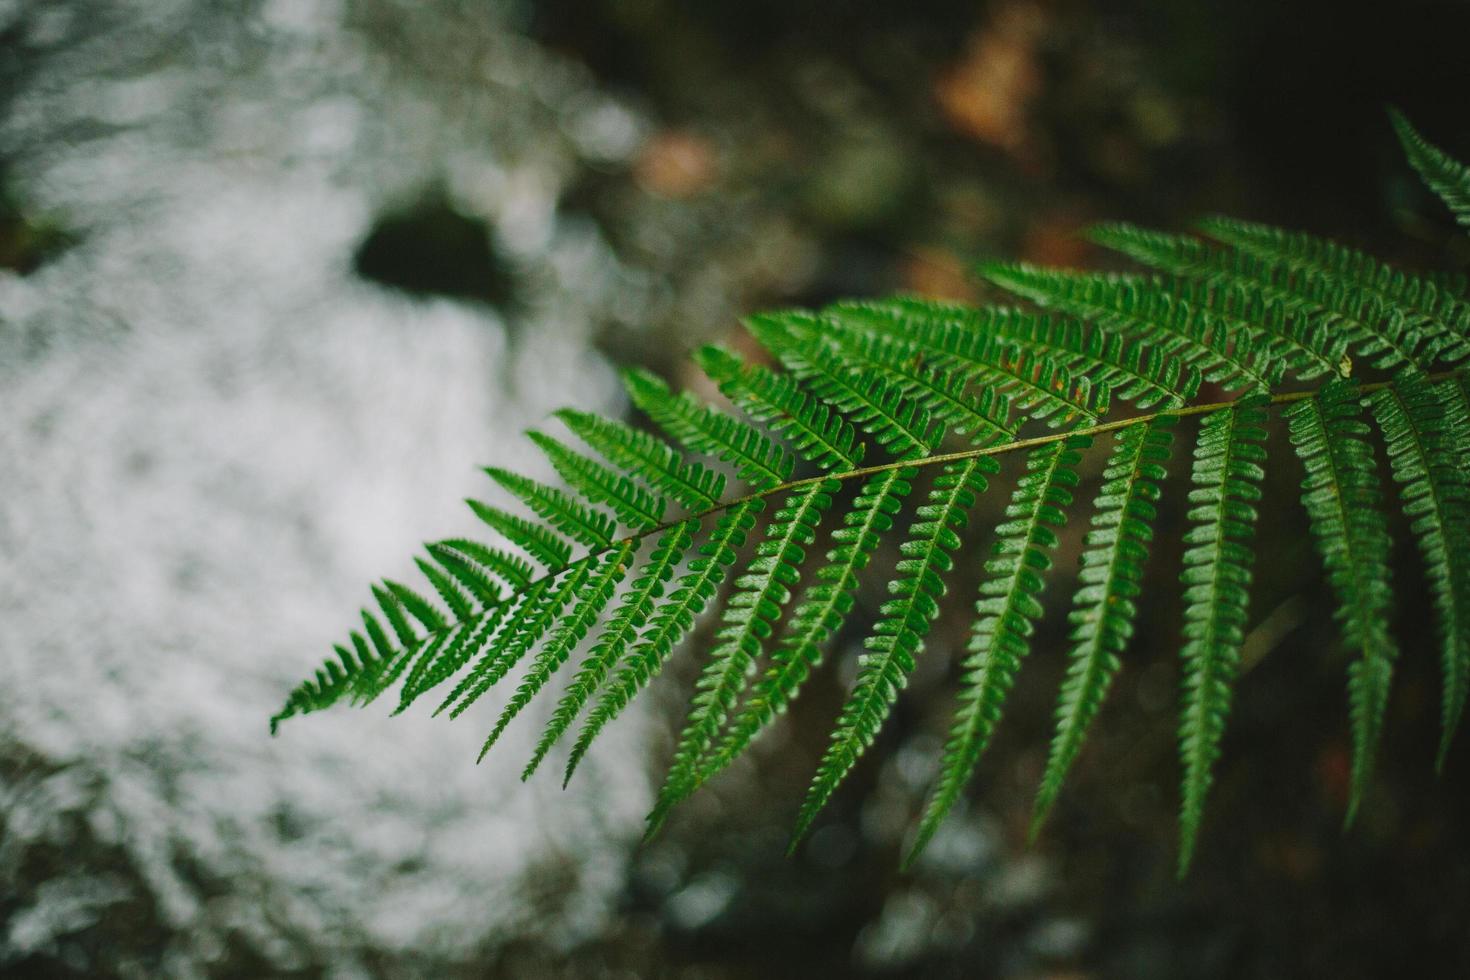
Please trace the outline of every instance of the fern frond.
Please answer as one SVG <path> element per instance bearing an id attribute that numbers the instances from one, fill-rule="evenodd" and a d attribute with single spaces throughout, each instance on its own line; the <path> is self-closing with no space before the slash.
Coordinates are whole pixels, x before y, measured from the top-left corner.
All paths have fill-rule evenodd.
<path id="1" fill-rule="evenodd" d="M 800 811 L 792 837 L 792 849 L 800 842 L 827 801 L 877 735 L 924 646 L 924 642 L 946 589 L 942 576 L 953 567 L 952 553 L 960 546 L 959 532 L 966 526 L 968 509 L 986 488 L 986 474 L 997 472 L 999 468 L 989 456 L 973 456 L 944 465 L 917 514 L 901 549 L 896 578 L 888 587 L 894 597 L 880 608 L 880 619 L 867 639 L 857 678 Z"/>
<path id="2" fill-rule="evenodd" d="M 454 622 L 459 623 L 471 618 L 475 610 L 475 604 L 455 582 L 451 576 L 447 575 L 438 568 L 421 558 L 415 558 L 415 564 L 448 608 Z"/>
<path id="3" fill-rule="evenodd" d="M 762 498 L 752 498 L 736 504 L 722 515 L 710 537 L 699 549 L 700 557 L 693 561 L 666 601 L 656 609 L 637 646 L 628 653 L 583 726 L 571 752 L 564 776 L 564 784 L 568 781 L 595 739 L 607 724 L 616 717 L 648 682 L 659 673 L 674 647 L 689 630 L 727 574 L 764 504 Z"/>
<path id="4" fill-rule="evenodd" d="M 354 685 L 353 702 L 360 705 L 371 703 L 402 676 L 410 663 L 421 664 L 434 656 L 446 640 L 448 625 L 436 608 L 424 598 L 401 584 L 385 579 L 382 588 L 374 587 L 372 591 L 399 644 L 398 648 L 384 647 L 374 669 L 364 671 Z M 418 622 L 425 630 L 425 636 L 419 637 L 406 618 L 405 613 Z"/>
<path id="5" fill-rule="evenodd" d="M 747 364 L 728 352 L 713 346 L 706 346 L 695 353 L 695 361 L 731 400 L 757 421 L 764 423 L 787 440 L 801 457 L 826 471 L 844 471 L 854 468 L 863 458 L 864 448 L 856 439 L 853 426 L 803 389 L 791 376 L 776 373 L 760 365 Z"/>
<path id="6" fill-rule="evenodd" d="M 522 774 L 522 780 L 530 777 L 553 746 L 570 727 L 648 619 L 677 565 L 692 546 L 698 521 L 688 520 L 674 525 L 663 534 L 639 575 L 628 590 L 558 703 L 547 726 Z"/>
<path id="7" fill-rule="evenodd" d="M 824 314 L 841 329 L 832 332 L 840 344 L 860 354 L 898 364 L 931 361 L 945 371 L 959 374 L 982 389 L 1007 394 L 1011 405 L 1032 419 L 1045 419 L 1053 428 L 1078 419 L 1093 421 L 1107 412 L 1110 392 L 1106 381 L 1093 382 L 1085 375 L 1074 375 L 1071 370 L 1049 355 L 1014 342 L 992 331 L 976 330 L 973 326 L 917 315 L 891 303 L 851 302 L 832 305 Z M 1005 412 L 998 412 L 997 428 L 1007 425 Z"/>
<path id="8" fill-rule="evenodd" d="M 1035 622 L 1044 612 L 1038 598 L 1044 586 L 1044 574 L 1051 564 L 1048 552 L 1057 545 L 1055 530 L 1064 524 L 1078 478 L 1075 468 L 1092 439 L 1086 436 L 1074 436 L 1035 448 L 1027 459 L 1027 473 L 1018 483 L 1006 511 L 1007 522 L 1000 524 L 975 609 L 980 614 L 972 629 L 955 719 L 941 757 L 940 771 L 905 861 L 910 864 L 927 844 L 964 789 L 997 723 L 1021 662 L 1028 651 Z"/>
<path id="9" fill-rule="evenodd" d="M 756 555 L 735 583 L 735 591 L 726 602 L 722 624 L 715 638 L 715 646 L 700 677 L 674 757 L 653 812 L 649 815 L 649 834 L 657 830 L 672 807 L 699 786 L 700 763 L 745 688 L 765 641 L 770 637 L 800 577 L 800 568 L 823 513 L 830 507 L 836 481 L 819 481 L 791 494 L 772 519 L 765 538 L 757 547 Z"/>
<path id="10" fill-rule="evenodd" d="M 1216 216 L 1197 223 L 1202 233 L 1265 262 L 1277 263 L 1292 271 L 1320 275 L 1338 285 L 1345 293 L 1357 293 L 1365 297 L 1364 306 L 1375 301 L 1378 309 L 1400 311 L 1423 322 L 1448 348 L 1440 356 L 1456 360 L 1464 355 L 1464 338 L 1470 334 L 1470 307 L 1463 299 L 1429 279 L 1391 267 L 1368 254 L 1305 233 L 1284 231 L 1271 226 Z"/>
<path id="11" fill-rule="evenodd" d="M 484 470 L 493 480 L 557 529 L 579 543 L 594 549 L 608 547 L 617 529 L 614 521 L 605 514 L 590 507 L 563 491 L 500 468 L 491 467 Z"/>
<path id="12" fill-rule="evenodd" d="M 633 552 L 632 543 L 624 541 L 608 553 L 587 562 L 588 573 L 583 584 L 577 587 L 576 605 L 554 628 L 523 678 L 482 747 L 477 760 L 481 761 L 516 715 L 525 707 L 565 662 L 571 651 L 586 635 L 597 617 L 611 600 L 618 585 L 627 572 L 627 563 Z"/>
<path id="13" fill-rule="evenodd" d="M 1470 405 L 1450 381 L 1435 386 L 1421 376 L 1407 374 L 1369 396 L 1367 400 L 1384 439 L 1390 465 L 1422 557 L 1433 597 L 1441 646 L 1442 680 L 1442 734 L 1435 766 L 1442 769 L 1452 739 L 1459 726 L 1470 684 L 1470 477 L 1465 464 L 1464 447 L 1470 444 Z"/>
<path id="14" fill-rule="evenodd" d="M 548 588 L 538 590 L 534 600 L 529 602 L 508 619 L 495 639 L 495 643 L 449 697 L 445 699 L 435 711 L 436 715 L 449 708 L 449 718 L 456 718 L 471 706 L 512 669 L 558 622 L 565 608 L 578 594 L 595 564 L 591 558 L 574 564 L 563 573 L 546 577 L 542 581 Z M 553 584 L 558 577 L 561 582 Z"/>
<path id="15" fill-rule="evenodd" d="M 919 401 L 905 396 L 901 388 L 874 374 L 854 373 L 837 353 L 824 345 L 793 335 L 785 322 L 796 314 L 751 317 L 747 325 L 757 340 L 780 359 L 796 377 L 808 383 L 815 394 L 837 410 L 846 413 L 852 422 L 875 439 L 886 450 L 899 459 L 922 457 L 942 440 L 942 425 L 932 421 L 929 413 Z"/>
<path id="16" fill-rule="evenodd" d="M 756 429 L 730 416 L 702 404 L 687 392 L 674 394 L 661 379 L 643 369 L 624 372 L 623 380 L 633 402 L 651 418 L 668 434 L 691 450 L 715 456 L 734 465 L 741 479 L 757 487 L 768 487 L 781 483 L 790 476 L 794 465 L 791 457 Z"/>
<path id="17" fill-rule="evenodd" d="M 1313 395 L 1290 406 L 1284 413 L 1294 448 L 1307 471 L 1303 498 L 1317 546 L 1338 601 L 1337 617 L 1347 642 L 1360 656 L 1350 667 L 1349 691 L 1352 710 L 1354 754 L 1348 821 L 1352 819 L 1369 776 L 1386 709 L 1396 647 L 1387 630 L 1392 593 L 1388 564 L 1390 542 L 1372 450 L 1365 438 L 1369 428 L 1363 418 L 1356 382 L 1335 378 Z"/>
<path id="18" fill-rule="evenodd" d="M 642 370 L 624 375 L 630 397 L 658 429 L 707 466 L 650 431 L 568 408 L 555 414 L 585 446 L 530 432 L 563 482 L 556 487 L 495 466 L 486 471 L 528 516 L 469 500 L 496 540 L 435 540 L 416 563 L 429 587 L 382 580 L 357 626 L 270 720 L 273 733 L 282 720 L 344 702 L 364 705 L 398 687 L 396 715 L 434 691 L 439 712 L 459 716 L 514 670 L 519 676 L 485 741 L 482 757 L 592 636 L 521 773 L 527 779 L 575 724 L 563 785 L 602 732 L 655 677 L 733 572 L 734 579 L 649 822 L 651 833 L 676 804 L 741 755 L 791 705 L 852 612 L 860 582 L 924 470 L 937 474 L 902 541 L 899 563 L 796 821 L 793 848 L 880 732 L 928 639 L 970 509 L 1004 453 L 1029 453 L 983 574 L 953 720 L 908 859 L 921 852 L 974 776 L 1044 612 L 1039 598 L 1091 438 L 1115 432 L 1070 601 L 1068 659 L 1030 829 L 1042 827 L 1101 710 L 1135 627 L 1175 421 L 1199 414 L 1184 538 L 1179 873 L 1189 868 L 1219 758 L 1247 621 L 1257 507 L 1263 482 L 1265 406 L 1280 405 L 1306 474 L 1301 492 L 1350 660 L 1348 685 L 1353 746 L 1351 819 L 1363 795 L 1384 721 L 1397 649 L 1389 635 L 1391 542 L 1364 412 L 1383 433 L 1393 478 L 1426 569 L 1443 680 L 1440 767 L 1470 699 L 1470 371 L 1425 372 L 1470 360 L 1470 284 L 1463 275 L 1402 272 L 1370 255 L 1304 234 L 1216 217 L 1198 226 L 1211 240 L 1104 224 L 1092 237 L 1152 267 L 1146 274 L 1095 274 L 998 263 L 982 273 L 1029 302 L 988 309 L 904 296 L 751 317 L 748 329 L 779 364 L 771 368 L 710 346 L 696 360 L 743 417 L 728 414 Z M 1394 117 L 1415 166 L 1470 228 L 1470 173 Z M 846 482 L 858 489 L 820 559 L 805 567 L 823 517 Z M 1204 380 L 1247 394 L 1234 402 L 1198 403 Z M 1105 420 L 1113 395 L 1151 414 Z M 967 437 L 971 448 L 943 449 L 946 431 Z M 726 500 L 728 472 L 746 488 Z M 1393 376 L 1361 378 L 1361 364 Z"/>
<path id="19" fill-rule="evenodd" d="M 1079 575 L 1081 586 L 1073 596 L 1070 660 L 1055 712 L 1056 730 L 1034 807 L 1030 833 L 1034 839 L 1051 809 L 1121 663 L 1121 657 L 1132 636 L 1143 575 L 1171 445 L 1174 417 L 1163 416 L 1119 430 L 1094 506 L 1092 526 L 1086 537 Z"/>
<path id="20" fill-rule="evenodd" d="M 1398 109 L 1390 109 L 1392 123 L 1409 161 L 1425 182 L 1444 202 L 1461 225 L 1470 228 L 1470 169 L 1424 138 Z"/>
<path id="21" fill-rule="evenodd" d="M 422 657 L 405 681 L 401 692 L 399 705 L 393 714 L 402 713 L 421 696 L 454 676 L 484 650 L 500 633 L 500 629 L 505 622 L 522 613 L 528 603 L 537 601 L 546 583 L 538 584 L 485 611 L 477 618 L 458 625 L 448 636 L 447 642 L 431 657 Z M 467 678 L 454 697 L 468 689 L 470 682 Z"/>
<path id="22" fill-rule="evenodd" d="M 1186 587 L 1183 699 L 1179 737 L 1183 768 L 1179 872 L 1182 877 L 1191 863 L 1206 796 L 1213 781 L 1212 769 L 1218 757 L 1244 637 L 1254 553 L 1251 548 L 1264 473 L 1264 398 L 1249 395 L 1230 407 L 1210 413 L 1202 422 L 1195 449 L 1188 516 L 1193 528 L 1185 534 L 1184 571 L 1180 579 Z"/>
<path id="23" fill-rule="evenodd" d="M 568 562 L 572 551 L 572 545 L 544 525 L 469 498 L 466 502 L 481 521 L 504 537 L 512 544 L 519 548 L 549 571 L 561 568 Z"/>
<path id="24" fill-rule="evenodd" d="M 1197 393 L 1201 379 L 1198 369 L 1184 363 L 1177 357 L 1164 355 L 1157 347 L 1088 325 L 1074 318 L 1007 307 L 976 308 L 909 297 L 900 297 L 875 305 L 891 307 L 896 315 L 921 324 L 935 322 L 954 325 L 974 334 L 995 336 L 1025 349 L 1047 354 L 1073 376 L 1090 376 L 1095 384 L 1106 385 L 1111 394 L 1133 402 L 1140 410 L 1181 405 Z"/>
<path id="25" fill-rule="evenodd" d="M 1164 353 L 1175 355 L 1188 364 L 1198 367 L 1205 379 L 1232 389 L 1270 390 L 1279 379 L 1281 363 L 1263 363 L 1247 334 L 1232 336 L 1225 323 L 1165 293 L 1144 277 L 1046 270 L 1021 263 L 983 265 L 980 273 L 997 285 L 1046 307 L 1091 320 L 1099 326 L 1153 343 Z"/>
<path id="26" fill-rule="evenodd" d="M 1228 329 L 1253 336 L 1264 357 L 1278 363 L 1286 374 L 1301 380 L 1312 380 L 1344 373 L 1350 363 L 1346 358 L 1352 347 L 1352 335 L 1336 317 L 1310 314 L 1267 296 L 1264 291 L 1249 285 L 1161 275 L 1153 280 L 1157 289 L 1225 322 Z"/>
<path id="27" fill-rule="evenodd" d="M 660 493 L 666 494 L 688 510 L 696 512 L 714 508 L 725 489 L 725 475 L 684 459 L 673 448 L 656 436 L 599 416 L 570 409 L 562 409 L 555 414 L 570 430 L 610 462 L 636 476 Z"/>
<path id="28" fill-rule="evenodd" d="M 890 468 L 872 476 L 862 487 L 840 526 L 832 532 L 833 547 L 797 605 L 786 630 L 771 658 L 771 664 L 713 752 L 702 765 L 699 780 L 706 781 L 743 753 L 765 727 L 795 699 L 802 684 L 819 662 L 826 645 L 851 610 L 860 574 L 866 567 L 883 534 L 890 530 L 905 498 L 910 492 L 916 471 L 906 468 Z"/>
<path id="29" fill-rule="evenodd" d="M 1267 262 L 1248 252 L 1215 248 L 1193 237 L 1150 231 L 1123 224 L 1104 224 L 1090 231 L 1091 240 L 1184 280 L 1197 280 L 1216 287 L 1252 294 L 1290 314 L 1304 315 L 1347 340 L 1356 355 L 1385 370 L 1406 364 L 1427 369 L 1437 357 L 1447 338 L 1385 305 L 1370 294 L 1315 272 L 1291 269 L 1279 263 Z M 1293 332 L 1300 344 L 1311 339 L 1307 330 L 1299 327 Z M 1289 323 L 1276 313 L 1271 322 Z M 1212 295 L 1196 292 L 1196 298 Z"/>
<path id="30" fill-rule="evenodd" d="M 872 371 L 924 407 L 935 420 L 944 423 L 953 433 L 971 436 L 971 441 L 980 445 L 994 444 L 1014 434 L 1014 427 L 1009 418 L 1009 402 L 996 387 L 981 388 L 979 396 L 971 392 L 968 378 L 963 371 L 925 365 L 914 349 L 883 338 L 835 330 L 824 321 L 828 329 L 822 332 L 806 332 L 802 335 L 807 344 L 825 345 L 840 357 Z"/>
<path id="31" fill-rule="evenodd" d="M 464 586 L 483 606 L 498 603 L 504 595 L 502 581 L 513 591 L 522 588 L 530 582 L 533 576 L 532 566 L 522 557 L 491 548 L 469 539 L 453 538 L 426 545 L 430 555 L 447 572 Z"/>
<path id="32" fill-rule="evenodd" d="M 638 530 L 649 530 L 659 526 L 667 506 L 664 498 L 647 490 L 627 477 L 571 449 L 555 439 L 540 432 L 532 431 L 527 433 L 528 438 L 541 449 L 557 472 L 570 486 L 592 502 L 609 505 L 623 524 Z"/>
<path id="33" fill-rule="evenodd" d="M 337 703 L 348 694 L 357 675 L 362 668 L 360 662 L 342 645 L 334 645 L 335 659 L 329 659 L 318 669 L 313 677 L 304 681 L 291 691 L 283 707 L 269 719 L 271 735 L 277 734 L 281 722 L 295 716 L 325 710 Z"/>

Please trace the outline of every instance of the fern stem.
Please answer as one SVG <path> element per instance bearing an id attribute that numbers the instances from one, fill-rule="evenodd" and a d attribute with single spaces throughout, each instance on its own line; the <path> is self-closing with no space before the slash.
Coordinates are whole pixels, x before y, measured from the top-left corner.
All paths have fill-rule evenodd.
<path id="1" fill-rule="evenodd" d="M 1239 398 L 1166 409 L 1069 430 L 1065 430 L 999 444 L 913 458 L 895 459 L 889 462 L 791 480 L 761 488 L 690 514 L 635 531 L 604 546 L 591 549 L 581 556 L 513 587 L 511 593 L 490 604 L 485 611 L 512 603 L 522 594 L 545 587 L 551 580 L 586 563 L 597 561 L 610 551 L 637 545 L 649 536 L 661 534 L 686 521 L 700 521 L 741 506 L 761 502 L 770 497 L 802 490 L 823 482 L 857 480 L 908 468 L 917 469 L 984 457 L 1004 455 L 1048 445 L 1073 437 L 1101 435 L 1159 419 L 1177 419 L 1206 414 L 1235 405 Z M 1272 395 L 1261 404 L 1267 408 L 1292 404 L 1318 395 L 1320 387 Z M 1452 379 L 1461 385 L 1470 385 L 1470 370 L 1459 368 L 1425 376 L 1430 383 Z M 418 641 L 422 644 L 432 643 L 438 633 L 451 631 L 465 624 L 461 621 L 446 623 L 440 630 L 430 630 Z M 1361 397 L 1389 388 L 1394 382 L 1385 380 L 1362 385 L 1358 390 Z M 466 692 L 462 689 L 451 695 L 442 709 Z M 273 731 L 289 712 L 283 712 L 274 719 Z"/>
<path id="2" fill-rule="evenodd" d="M 700 521 L 741 505 L 805 489 L 823 482 L 861 479 L 905 468 L 923 468 L 981 457 L 1005 455 L 1055 443 L 1076 436 L 1094 436 L 1113 432 L 1135 425 L 1165 418 L 1179 419 L 1204 414 L 1231 407 L 1238 398 L 1169 409 L 993 445 L 909 459 L 896 459 L 885 463 L 787 481 L 718 503 L 706 509 L 639 530 L 585 554 L 526 583 L 503 602 L 585 562 L 596 560 L 609 551 L 631 545 L 690 520 Z M 1276 394 L 1263 403 L 1266 408 L 1291 404 L 1315 396 L 1320 389 L 1312 389 Z M 1425 376 L 1431 383 L 1455 378 L 1470 383 L 1470 370 L 1456 369 Z M 1362 385 L 1358 392 L 1364 396 L 1391 386 L 1391 380 Z M 451 623 L 444 628 L 451 629 L 459 624 Z"/>

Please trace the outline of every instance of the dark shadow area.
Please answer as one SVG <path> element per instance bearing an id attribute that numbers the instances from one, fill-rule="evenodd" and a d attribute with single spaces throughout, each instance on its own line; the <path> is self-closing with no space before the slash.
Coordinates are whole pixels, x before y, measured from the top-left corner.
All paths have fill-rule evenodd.
<path id="1" fill-rule="evenodd" d="M 495 250 L 491 231 L 485 223 L 457 212 L 441 193 L 434 192 L 410 207 L 392 211 L 379 218 L 354 255 L 354 269 L 362 278 L 419 296 L 440 296 L 475 301 L 501 308 L 515 299 L 515 274 Z"/>

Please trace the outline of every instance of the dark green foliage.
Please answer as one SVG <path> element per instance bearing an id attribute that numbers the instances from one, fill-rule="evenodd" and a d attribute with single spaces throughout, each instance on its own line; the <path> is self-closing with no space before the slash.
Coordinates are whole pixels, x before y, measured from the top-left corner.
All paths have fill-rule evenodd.
<path id="1" fill-rule="evenodd" d="M 911 491 L 916 470 L 896 467 L 874 475 L 863 486 L 840 527 L 832 531 L 833 546 L 795 610 L 786 633 L 772 655 L 771 665 L 725 734 L 717 751 L 703 763 L 699 779 L 707 779 L 743 752 L 753 739 L 796 698 L 802 684 L 820 661 L 826 645 L 852 608 L 854 590 L 882 535 L 889 531 L 906 495 Z"/>
<path id="2" fill-rule="evenodd" d="M 931 794 L 910 852 L 910 859 L 922 850 L 963 790 L 1000 717 L 1005 700 L 1029 646 L 1035 622 L 1044 613 L 1038 597 L 1044 586 L 1044 575 L 1051 563 L 1048 553 L 1057 543 L 1055 530 L 1063 525 L 1077 479 L 1075 468 L 1091 439 L 1086 436 L 1074 436 L 1037 447 L 1027 460 L 1027 473 L 1018 483 L 1006 512 L 1007 522 L 997 527 L 992 559 L 987 562 L 976 609 L 979 614 L 969 644 L 956 717 L 944 749 L 938 782 Z"/>
<path id="3" fill-rule="evenodd" d="M 1409 160 L 1427 184 L 1447 205 L 1462 226 L 1470 228 L 1470 168 L 1449 156 L 1419 134 L 1402 114 L 1395 110 L 1391 114 L 1391 119 Z"/>
<path id="4" fill-rule="evenodd" d="M 734 592 L 727 602 L 714 648 L 696 686 L 696 692 L 664 786 L 650 820 L 650 832 L 657 827 L 672 806 L 698 786 L 701 761 L 744 689 L 765 641 L 769 639 L 800 576 L 800 570 L 822 514 L 830 505 L 836 482 L 817 481 L 791 494 L 772 518 L 767 531 L 742 575 L 736 579 Z"/>
<path id="5" fill-rule="evenodd" d="M 1254 552 L 1251 547 L 1265 459 L 1263 396 L 1250 396 L 1229 407 L 1212 412 L 1203 420 L 1195 449 L 1188 517 L 1192 527 L 1186 534 L 1183 575 L 1186 601 L 1183 658 L 1184 691 L 1179 734 L 1183 770 L 1179 868 L 1182 876 L 1191 862 L 1207 792 L 1213 781 L 1212 769 L 1219 755 L 1246 626 Z"/>
<path id="6" fill-rule="evenodd" d="M 1035 804 L 1031 832 L 1034 837 L 1048 814 L 1121 663 L 1121 657 L 1131 637 L 1149 548 L 1172 438 L 1173 417 L 1163 416 L 1120 429 L 1094 503 L 1092 529 L 1087 533 L 1070 620 L 1072 646 L 1056 712 L 1057 729 Z"/>
<path id="7" fill-rule="evenodd" d="M 599 639 L 587 656 L 556 708 L 554 714 L 523 773 L 523 778 L 529 778 L 546 754 L 572 724 L 648 619 L 673 572 L 675 565 L 691 546 L 698 522 L 692 520 L 675 524 L 663 534 L 650 558 L 610 619 Z"/>
<path id="8" fill-rule="evenodd" d="M 1352 711 L 1354 754 L 1349 821 L 1356 811 L 1371 765 L 1387 705 L 1393 663 L 1398 650 L 1388 631 L 1392 593 L 1388 565 L 1390 542 L 1372 449 L 1365 439 L 1368 433 L 1356 382 L 1334 378 L 1313 395 L 1285 409 L 1293 445 L 1307 472 L 1303 498 L 1317 545 L 1338 600 L 1337 616 L 1346 642 L 1359 656 L 1351 666 L 1349 686 Z"/>
<path id="9" fill-rule="evenodd" d="M 1470 680 L 1470 470 L 1466 464 L 1466 446 L 1470 439 L 1470 407 L 1463 388 L 1447 380 L 1436 386 L 1421 376 L 1409 374 L 1370 395 L 1368 402 L 1384 438 L 1391 467 L 1422 556 L 1438 616 L 1442 670 L 1442 737 L 1436 765 L 1442 766 L 1463 711 Z"/>
<path id="10" fill-rule="evenodd" d="M 289 698 L 270 724 L 345 701 L 365 705 L 397 686 L 399 712 L 435 691 L 439 712 L 461 715 L 514 670 L 520 679 L 484 743 L 487 751 L 586 643 L 522 774 L 527 779 L 576 725 L 564 778 L 569 779 L 601 732 L 632 703 L 713 603 L 720 617 L 648 828 L 652 833 L 680 801 L 743 755 L 794 701 L 859 603 L 861 581 L 886 541 L 899 555 L 848 693 L 796 821 L 798 842 L 882 730 L 923 649 L 961 552 L 968 515 L 1002 455 L 1027 450 L 1026 467 L 989 542 L 950 734 L 908 857 L 918 854 L 965 794 L 1047 610 L 1041 600 L 1061 528 L 1093 500 L 1068 620 L 1071 626 L 1048 759 L 1035 803 L 1033 834 L 1055 804 L 1126 657 L 1146 589 L 1144 576 L 1178 418 L 1200 414 L 1187 499 L 1183 585 L 1180 872 L 1190 865 L 1220 754 L 1249 620 L 1254 528 L 1261 496 L 1267 422 L 1278 405 L 1306 474 L 1302 494 L 1346 653 L 1354 761 L 1350 815 L 1360 803 L 1388 707 L 1396 645 L 1391 635 L 1390 514 L 1378 484 L 1375 443 L 1380 440 L 1426 571 L 1443 680 L 1441 765 L 1470 697 L 1470 377 L 1470 293 L 1462 276 L 1402 272 L 1362 252 L 1296 232 L 1215 217 L 1199 225 L 1206 239 L 1105 224 L 1091 237 L 1150 267 L 1149 273 L 1104 274 L 991 263 L 982 274 L 1035 306 L 972 307 L 905 296 L 754 316 L 747 324 L 769 361 L 706 346 L 695 358 L 743 419 L 635 369 L 624 374 L 630 398 L 656 432 L 569 408 L 556 415 L 598 458 L 545 433 L 530 433 L 564 487 L 489 468 L 506 501 L 469 503 L 497 540 L 441 539 L 416 561 L 426 586 L 383 581 L 355 631 Z M 1394 117 L 1412 163 L 1462 222 L 1470 226 L 1470 173 Z M 1102 433 L 1115 434 L 1100 481 L 1083 496 L 1086 448 Z M 1236 398 L 1201 404 L 1198 389 L 1208 380 Z"/>
<path id="11" fill-rule="evenodd" d="M 763 500 L 755 499 L 734 505 L 722 515 L 708 541 L 699 548 L 700 557 L 691 562 L 687 571 L 663 605 L 659 606 L 638 644 L 626 657 L 585 724 L 571 753 L 565 775 L 568 781 L 595 738 L 606 724 L 618 715 L 660 670 L 675 646 L 692 627 L 696 616 L 701 613 L 721 583 L 764 505 Z"/>
<path id="12" fill-rule="evenodd" d="M 913 667 L 945 591 L 943 576 L 953 565 L 952 554 L 961 543 L 957 532 L 966 525 L 968 509 L 987 485 L 983 474 L 997 471 L 990 456 L 973 456 L 945 465 L 910 528 L 908 540 L 901 546 L 896 578 L 888 588 L 895 597 L 880 607 L 880 618 L 866 642 L 857 678 L 797 820 L 792 846 L 809 830 L 812 821 L 866 748 L 871 745 Z"/>

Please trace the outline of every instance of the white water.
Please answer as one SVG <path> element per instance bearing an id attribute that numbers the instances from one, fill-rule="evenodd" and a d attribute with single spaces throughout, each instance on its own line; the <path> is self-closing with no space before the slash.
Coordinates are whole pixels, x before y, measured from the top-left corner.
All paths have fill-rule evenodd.
<path id="1" fill-rule="evenodd" d="M 505 934 L 566 944 L 597 928 L 622 880 L 622 847 L 648 803 L 635 716 L 615 726 L 586 774 L 564 795 L 552 770 L 525 788 L 514 778 L 536 733 L 534 716 L 515 726 L 484 766 L 472 765 L 494 704 L 453 722 L 344 710 L 289 721 L 271 741 L 265 719 L 349 630 L 374 578 L 409 578 L 419 541 L 473 530 L 460 498 L 489 491 L 475 463 L 536 466 L 518 433 L 561 403 L 616 410 L 612 373 L 587 347 L 594 311 L 629 296 L 626 277 L 595 235 L 556 222 L 555 198 L 581 156 L 627 152 L 639 123 L 574 71 L 493 27 L 496 16 L 429 14 L 429 5 L 274 2 L 241 15 L 199 1 L 0 9 L 0 21 L 21 25 L 35 63 L 0 130 L 25 194 L 81 229 L 81 243 L 26 279 L 0 273 L 0 865 L 0 967 L 32 956 L 92 973 L 204 975 L 223 957 L 257 956 L 271 971 L 310 965 L 347 977 L 396 962 L 456 962 Z M 482 307 L 407 299 L 352 277 L 350 255 L 381 208 L 438 181 L 462 208 L 486 216 L 538 297 L 514 325 Z M 420 88 L 403 82 L 395 58 L 435 59 L 431 41 L 460 29 L 479 39 L 453 74 Z M 155 932 L 89 950 L 88 932 L 123 914 L 144 916 Z M 391 57 L 352 27 L 383 33 L 416 10 Z"/>

